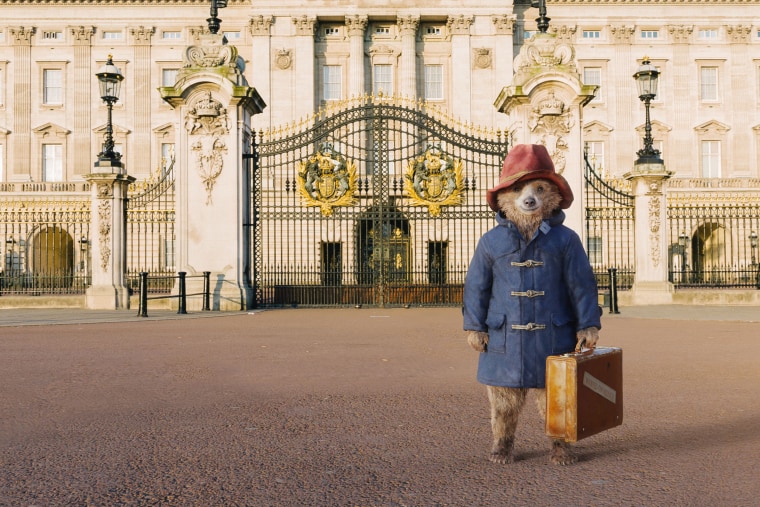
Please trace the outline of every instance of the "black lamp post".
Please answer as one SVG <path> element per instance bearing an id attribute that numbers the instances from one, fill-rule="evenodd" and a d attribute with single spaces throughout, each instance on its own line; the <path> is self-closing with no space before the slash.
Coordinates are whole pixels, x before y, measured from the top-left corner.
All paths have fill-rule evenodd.
<path id="1" fill-rule="evenodd" d="M 683 230 L 678 237 L 678 241 L 681 248 L 682 260 L 682 271 L 683 273 L 682 282 L 685 281 L 685 275 L 688 268 L 688 251 L 687 249 L 689 237 Z"/>
<path id="2" fill-rule="evenodd" d="M 121 167 L 121 154 L 114 151 L 112 116 L 112 108 L 114 103 L 118 101 L 121 83 L 124 78 L 119 69 L 112 63 L 112 55 L 109 55 L 106 63 L 98 71 L 95 75 L 98 77 L 101 99 L 106 103 L 108 112 L 106 131 L 106 138 L 103 147 L 103 151 L 98 154 L 98 165 L 116 167 Z"/>
<path id="3" fill-rule="evenodd" d="M 653 139 L 651 133 L 650 110 L 650 103 L 655 97 L 657 93 L 658 77 L 660 73 L 651 63 L 648 57 L 644 57 L 640 67 L 633 77 L 636 81 L 640 100 L 644 102 L 646 115 L 645 128 L 644 147 L 637 152 L 638 158 L 635 163 L 636 165 L 643 164 L 663 164 L 659 150 L 653 149 Z"/>
<path id="4" fill-rule="evenodd" d="M 749 236 L 751 251 L 751 262 L 752 268 L 756 270 L 756 287 L 760 290 L 760 266 L 757 265 L 756 260 L 756 251 L 758 247 L 758 235 L 756 231 L 751 231 Z"/>
<path id="5" fill-rule="evenodd" d="M 219 9 L 227 7 L 227 0 L 211 0 L 210 15 L 207 19 L 209 30 L 211 34 L 217 34 L 220 28 L 221 24 L 221 20 L 217 18 L 218 10 Z"/>
<path id="6" fill-rule="evenodd" d="M 546 33 L 549 27 L 549 22 L 551 18 L 547 18 L 546 0 L 531 0 L 531 7 L 539 9 L 539 16 L 540 17 L 536 18 L 537 23 L 537 27 L 540 33 Z"/>

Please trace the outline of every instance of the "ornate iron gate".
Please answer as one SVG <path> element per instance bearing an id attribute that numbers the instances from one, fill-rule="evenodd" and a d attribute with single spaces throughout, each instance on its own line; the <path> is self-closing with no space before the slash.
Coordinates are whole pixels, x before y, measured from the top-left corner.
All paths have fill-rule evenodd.
<path id="1" fill-rule="evenodd" d="M 468 262 L 481 235 L 494 225 L 493 214 L 485 202 L 484 190 L 496 182 L 507 147 L 506 133 L 460 125 L 425 103 L 380 97 L 365 97 L 323 109 L 301 124 L 254 134 L 251 170 L 251 216 L 252 252 L 250 277 L 258 307 L 293 305 L 310 306 L 356 306 L 459 305 Z"/>
<path id="2" fill-rule="evenodd" d="M 610 289 L 610 269 L 615 268 L 617 275 L 617 289 L 630 289 L 633 283 L 635 272 L 635 244 L 634 197 L 630 192 L 626 181 L 617 179 L 606 180 L 599 176 L 589 162 L 587 154 L 584 154 L 585 166 L 585 216 L 587 252 L 600 289 Z"/>

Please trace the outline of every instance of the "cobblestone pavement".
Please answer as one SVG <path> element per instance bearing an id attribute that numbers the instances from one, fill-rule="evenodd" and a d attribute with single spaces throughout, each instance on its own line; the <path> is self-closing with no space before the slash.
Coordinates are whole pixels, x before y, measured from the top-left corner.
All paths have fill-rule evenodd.
<path id="1" fill-rule="evenodd" d="M 15 310 L 0 310 L 0 505 L 5 506 L 468 506 L 756 506 L 760 491 L 756 475 L 760 456 L 760 321 L 756 310 L 668 311 L 621 309 L 621 315 L 604 314 L 600 346 L 619 346 L 624 350 L 625 417 L 622 426 L 578 442 L 579 464 L 561 468 L 548 463 L 548 446 L 532 403 L 527 404 L 519 425 L 514 465 L 495 465 L 487 460 L 490 441 L 489 417 L 485 389 L 475 381 L 477 355 L 464 342 L 459 308 L 438 309 L 294 309 L 174 318 L 167 313 L 144 319 L 90 314 L 58 320 L 39 311 L 33 326 Z"/>

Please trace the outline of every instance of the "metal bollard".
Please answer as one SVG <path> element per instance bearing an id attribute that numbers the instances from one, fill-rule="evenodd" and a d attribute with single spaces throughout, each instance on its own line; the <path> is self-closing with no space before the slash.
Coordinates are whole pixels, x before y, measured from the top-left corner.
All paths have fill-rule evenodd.
<path id="1" fill-rule="evenodd" d="M 204 285 L 203 304 L 202 311 L 210 311 L 210 271 L 203 271 L 204 281 Z"/>
<path id="2" fill-rule="evenodd" d="M 609 268 L 610 286 L 610 313 L 619 314 L 617 298 L 617 281 L 616 268 Z"/>
<path id="3" fill-rule="evenodd" d="M 139 272 L 140 279 L 139 288 L 139 302 L 138 317 L 148 317 L 147 310 L 147 284 L 148 272 Z"/>
<path id="4" fill-rule="evenodd" d="M 187 314 L 186 307 L 186 272 L 178 272 L 179 280 L 179 297 L 178 314 Z"/>

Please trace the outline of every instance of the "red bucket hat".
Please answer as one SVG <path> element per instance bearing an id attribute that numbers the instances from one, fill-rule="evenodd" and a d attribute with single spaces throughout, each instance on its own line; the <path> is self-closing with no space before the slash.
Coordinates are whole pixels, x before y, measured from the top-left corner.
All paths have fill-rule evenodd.
<path id="1" fill-rule="evenodd" d="M 574 199 L 572 191 L 566 179 L 555 172 L 554 164 L 544 145 L 530 144 L 519 144 L 510 149 L 504 161 L 499 182 L 496 186 L 486 191 L 486 199 L 490 207 L 495 211 L 499 211 L 497 196 L 498 192 L 511 186 L 520 181 L 526 181 L 536 179 L 546 179 L 556 184 L 562 197 L 560 204 L 561 209 L 569 208 Z"/>

